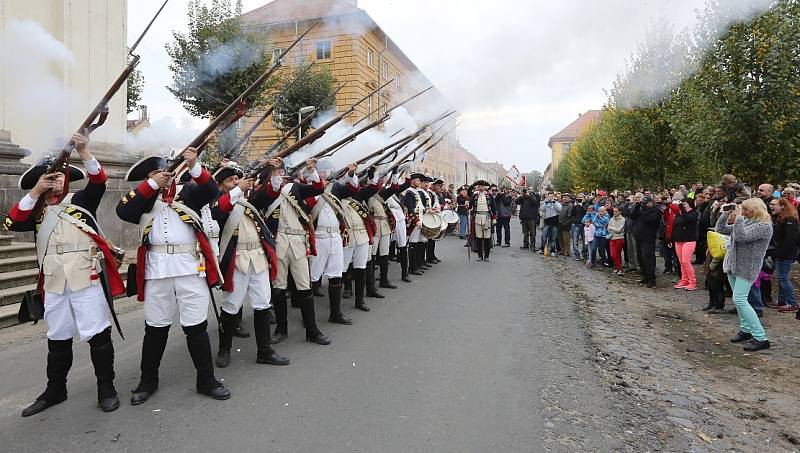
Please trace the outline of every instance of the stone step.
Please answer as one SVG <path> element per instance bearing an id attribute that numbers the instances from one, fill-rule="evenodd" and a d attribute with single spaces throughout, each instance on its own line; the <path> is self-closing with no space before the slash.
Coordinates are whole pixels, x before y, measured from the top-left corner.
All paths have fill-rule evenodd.
<path id="1" fill-rule="evenodd" d="M 0 306 L 4 306 L 12 304 L 18 304 L 22 300 L 23 295 L 26 291 L 30 290 L 32 291 L 36 289 L 36 282 L 32 283 L 34 284 L 12 287 L 4 289 L 0 289 Z"/>
<path id="2" fill-rule="evenodd" d="M 4 273 L 0 274 L 0 289 L 7 289 L 22 286 L 34 284 L 37 282 L 38 268 L 31 269 L 26 269 Z"/>
<path id="3" fill-rule="evenodd" d="M 0 259 L 14 258 L 23 256 L 36 255 L 36 247 L 35 243 L 14 242 L 8 245 L 0 245 Z"/>
<path id="4" fill-rule="evenodd" d="M 36 255 L 31 255 L 29 256 L 24 256 L 12 258 L 6 258 L 0 259 L 0 273 L 15 271 L 19 270 L 37 268 L 38 264 Z"/>
<path id="5" fill-rule="evenodd" d="M 19 324 L 17 317 L 17 315 L 19 308 L 19 304 L 4 306 L 0 306 L 0 328 L 4 328 Z"/>
<path id="6" fill-rule="evenodd" d="M 11 245 L 16 236 L 12 235 L 0 235 L 0 246 L 4 246 Z"/>

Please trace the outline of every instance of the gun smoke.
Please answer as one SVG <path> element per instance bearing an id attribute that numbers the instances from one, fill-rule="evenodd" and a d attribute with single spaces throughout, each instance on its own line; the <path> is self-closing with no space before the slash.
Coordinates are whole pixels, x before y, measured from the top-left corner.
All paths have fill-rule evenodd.
<path id="1" fill-rule="evenodd" d="M 37 134 L 27 134 L 33 138 L 29 143 L 17 143 L 22 147 L 31 149 L 32 153 L 26 160 L 35 161 L 53 149 L 60 148 L 66 144 L 63 137 L 65 124 L 70 112 L 79 108 L 75 93 L 66 88 L 64 81 L 65 73 L 76 62 L 70 50 L 41 27 L 38 23 L 10 18 L 0 33 L 0 69 L 3 82 L 3 91 L 6 96 L 3 115 L 9 123 L 12 116 L 15 121 L 20 120 L 30 127 L 36 128 Z M 13 129 L 10 124 L 2 124 L 0 129 Z"/>

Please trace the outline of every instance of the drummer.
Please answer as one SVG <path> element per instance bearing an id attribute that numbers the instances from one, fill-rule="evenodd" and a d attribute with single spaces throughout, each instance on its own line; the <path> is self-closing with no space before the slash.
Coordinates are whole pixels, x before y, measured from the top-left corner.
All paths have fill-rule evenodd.
<path id="1" fill-rule="evenodd" d="M 429 190 L 429 194 L 433 211 L 441 215 L 441 211 L 445 201 L 443 191 L 444 180 L 437 178 L 433 180 Z M 429 239 L 427 245 L 427 262 L 432 263 L 440 263 L 441 261 L 437 256 L 436 258 L 435 249 L 436 241 L 432 239 Z M 446 227 L 444 220 L 442 220 L 442 228 Z"/>

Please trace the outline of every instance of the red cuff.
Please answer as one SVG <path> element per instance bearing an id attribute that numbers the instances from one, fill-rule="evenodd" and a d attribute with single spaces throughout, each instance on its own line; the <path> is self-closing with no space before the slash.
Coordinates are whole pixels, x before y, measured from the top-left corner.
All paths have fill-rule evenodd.
<path id="1" fill-rule="evenodd" d="M 15 222 L 22 222 L 26 221 L 30 216 L 33 210 L 22 210 L 18 208 L 19 203 L 15 203 L 15 204 L 12 208 L 8 214 L 8 217 L 12 219 Z"/>
<path id="2" fill-rule="evenodd" d="M 200 185 L 204 185 L 205 184 L 209 181 L 210 177 L 211 176 L 209 171 L 204 168 L 201 170 L 201 174 L 196 178 L 193 178 L 196 184 Z"/>
<path id="3" fill-rule="evenodd" d="M 99 173 L 95 175 L 91 175 L 90 173 L 88 176 L 89 182 L 92 184 L 105 184 L 108 178 L 103 168 L 101 166 Z"/>
<path id="4" fill-rule="evenodd" d="M 351 183 L 349 183 L 348 181 L 347 186 L 349 190 L 352 194 L 358 194 L 359 192 L 359 188 Z"/>
<path id="5" fill-rule="evenodd" d="M 317 199 L 314 197 L 310 197 L 305 199 L 306 204 L 311 208 L 313 208 L 317 203 Z"/>
<path id="6" fill-rule="evenodd" d="M 137 189 L 142 196 L 146 198 L 151 198 L 156 195 L 157 191 L 150 186 L 148 179 L 140 183 Z"/>
<path id="7" fill-rule="evenodd" d="M 399 184 L 395 182 L 391 184 L 391 189 L 394 190 L 399 190 Z"/>
<path id="8" fill-rule="evenodd" d="M 275 191 L 270 181 L 268 181 L 261 185 L 266 186 L 266 190 L 265 191 L 268 197 L 271 198 L 276 198 L 281 195 L 280 194 L 280 189 L 279 191 Z"/>
<path id="9" fill-rule="evenodd" d="M 313 188 L 319 190 L 323 190 L 325 187 L 324 183 L 320 178 L 320 180 L 311 184 Z"/>
<path id="10" fill-rule="evenodd" d="M 230 202 L 230 193 L 226 193 L 220 197 L 218 203 L 219 201 L 219 206 L 222 211 L 226 213 L 231 212 L 233 207 L 231 203 Z"/>

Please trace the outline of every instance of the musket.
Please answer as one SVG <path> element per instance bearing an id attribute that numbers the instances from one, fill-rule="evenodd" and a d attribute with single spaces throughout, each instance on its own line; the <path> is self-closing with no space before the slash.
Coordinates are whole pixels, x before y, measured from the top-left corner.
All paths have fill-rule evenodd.
<path id="1" fill-rule="evenodd" d="M 169 162 L 165 171 L 175 172 L 179 166 L 183 163 L 183 152 L 188 148 L 195 148 L 198 153 L 198 158 L 209 142 L 213 132 L 226 120 L 226 125 L 223 129 L 238 119 L 234 116 L 231 116 L 237 108 L 241 110 L 242 106 L 247 98 L 251 96 L 281 65 L 282 58 L 308 34 L 319 22 L 315 22 L 277 57 L 272 65 L 247 88 L 221 113 L 196 137 L 176 156 Z"/>
<path id="2" fill-rule="evenodd" d="M 277 152 L 275 157 L 285 157 L 304 146 L 313 142 L 326 133 L 326 131 L 343 120 L 347 116 L 354 111 L 358 106 L 391 82 L 391 81 L 377 88 L 353 104 L 344 112 L 328 121 L 285 149 Z"/>
<path id="3" fill-rule="evenodd" d="M 278 150 L 281 145 L 297 132 L 297 130 L 311 122 L 321 111 L 319 108 L 315 108 L 313 112 L 308 115 L 300 122 L 281 136 L 277 142 L 270 146 L 264 155 L 268 157 Z M 334 100 L 336 96 L 349 82 L 344 82 L 343 84 L 327 97 L 325 99 L 323 103 L 327 102 L 332 96 Z"/>
<path id="4" fill-rule="evenodd" d="M 423 125 L 416 131 L 379 149 L 374 152 L 366 155 L 354 163 L 361 164 L 377 156 L 381 156 L 369 166 L 380 165 L 389 156 L 396 155 L 397 152 L 418 137 L 423 134 L 426 129 L 437 122 L 442 120 L 456 112 L 456 111 L 446 112 Z M 347 171 L 345 167 L 339 171 L 332 179 L 337 179 L 342 178 Z M 400 133 L 401 129 L 390 136 L 390 138 Z"/>
<path id="5" fill-rule="evenodd" d="M 241 153 L 243 144 L 251 137 L 262 123 L 273 113 L 275 106 L 288 92 L 317 62 L 313 62 L 307 66 L 277 95 L 274 101 L 267 111 L 259 117 L 250 129 L 242 136 L 223 154 L 223 158 L 234 159 Z"/>
<path id="6" fill-rule="evenodd" d="M 360 135 L 374 128 L 388 120 L 389 115 L 387 114 L 367 125 L 343 138 L 334 144 L 313 155 L 310 159 L 317 159 L 321 157 L 326 156 L 333 150 L 341 149 L 343 145 L 352 142 Z M 287 170 L 287 174 L 292 174 L 306 164 L 302 163 Z"/>
<path id="7" fill-rule="evenodd" d="M 426 92 L 433 88 L 432 86 L 410 97 L 395 105 L 389 109 L 384 112 L 384 115 L 388 115 L 393 111 L 402 106 Z M 353 126 L 354 128 L 356 126 L 364 120 L 370 117 L 372 115 L 366 115 L 354 123 Z M 334 149 L 331 154 L 339 150 L 338 149 Z"/>
<path id="8" fill-rule="evenodd" d="M 108 103 L 120 89 L 140 61 L 140 56 L 133 53 L 165 6 L 169 0 L 165 0 L 161 6 L 130 49 L 128 54 L 131 58 L 127 65 L 79 127 L 77 133 L 87 136 L 96 129 L 104 124 L 109 113 Z M 74 141 L 70 140 L 55 157 L 46 170 L 47 175 L 59 171 L 68 166 L 69 158 L 75 146 Z M 36 218 L 40 215 L 46 196 L 40 196 L 33 210 Z M 69 183 L 69 170 L 65 173 L 64 194 L 68 193 Z"/>
<path id="9" fill-rule="evenodd" d="M 390 113 L 390 112 L 399 108 L 413 100 L 430 90 L 434 88 L 431 86 L 419 92 L 399 103 L 394 106 L 386 111 L 385 113 Z M 360 123 L 369 117 L 369 115 L 363 117 L 354 123 L 354 126 Z"/>
<path id="10" fill-rule="evenodd" d="M 446 125 L 446 123 L 435 130 L 429 137 L 403 156 L 395 161 L 395 163 L 383 174 L 387 174 L 398 169 L 400 165 L 404 163 L 421 148 L 427 145 L 430 141 L 434 139 L 439 130 Z M 434 143 L 428 146 L 423 150 L 423 154 L 438 145 L 449 134 L 455 130 L 458 127 L 456 126 L 440 136 Z"/>

